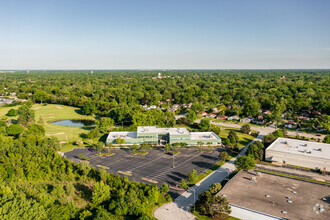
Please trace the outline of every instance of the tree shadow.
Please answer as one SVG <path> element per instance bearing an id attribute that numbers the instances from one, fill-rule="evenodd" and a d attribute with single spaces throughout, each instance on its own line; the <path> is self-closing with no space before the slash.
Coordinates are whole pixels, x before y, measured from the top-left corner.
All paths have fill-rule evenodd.
<path id="1" fill-rule="evenodd" d="M 84 115 L 81 110 L 82 109 L 76 109 L 74 110 L 77 114 L 81 115 Z"/>
<path id="2" fill-rule="evenodd" d="M 179 177 L 168 174 L 167 175 L 168 177 L 177 182 L 178 182 L 183 178 L 179 178 Z"/>
<path id="3" fill-rule="evenodd" d="M 105 142 L 107 138 L 108 134 L 105 134 L 101 136 L 98 141 L 101 142 Z"/>
<path id="4" fill-rule="evenodd" d="M 173 200 L 180 196 L 181 194 L 178 193 L 173 191 L 171 188 L 168 194 L 170 194 L 173 199 Z"/>
<path id="5" fill-rule="evenodd" d="M 217 160 L 218 158 L 213 156 L 207 155 L 202 155 L 204 154 L 200 155 L 200 156 L 205 158 L 208 159 L 213 160 Z"/>
<path id="6" fill-rule="evenodd" d="M 212 166 L 213 166 L 213 164 L 205 162 L 193 162 L 191 163 L 201 168 L 205 168 L 206 169 Z"/>
<path id="7" fill-rule="evenodd" d="M 91 201 L 92 194 L 92 190 L 88 187 L 87 186 L 80 183 L 76 183 L 75 185 L 74 183 L 75 188 L 80 192 L 83 192 L 81 196 L 82 198 L 86 200 Z"/>
<path id="8" fill-rule="evenodd" d="M 13 124 L 18 124 L 18 119 L 10 119 L 10 123 Z"/>
<path id="9" fill-rule="evenodd" d="M 174 171 L 171 172 L 171 173 L 181 178 L 182 180 L 182 178 L 186 178 L 187 176 L 181 173 Z"/>
<path id="10" fill-rule="evenodd" d="M 80 135 L 79 133 L 79 137 L 83 138 L 83 139 L 87 138 L 87 135 L 85 133 L 81 133 Z"/>
<path id="11" fill-rule="evenodd" d="M 86 126 L 80 127 L 84 130 L 85 130 L 89 131 L 95 128 L 94 124 L 93 126 Z"/>

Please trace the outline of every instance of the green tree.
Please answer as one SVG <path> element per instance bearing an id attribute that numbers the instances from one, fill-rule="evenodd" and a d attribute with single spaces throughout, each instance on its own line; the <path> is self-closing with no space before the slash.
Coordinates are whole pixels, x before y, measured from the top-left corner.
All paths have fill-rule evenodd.
<path id="1" fill-rule="evenodd" d="M 104 148 L 104 143 L 102 142 L 97 142 L 94 146 L 97 152 L 102 152 L 100 151 L 104 150 L 105 146 Z"/>
<path id="2" fill-rule="evenodd" d="M 227 138 L 228 138 L 231 144 L 235 144 L 238 143 L 239 139 L 239 137 L 238 136 L 234 130 L 230 130 L 230 131 Z"/>
<path id="3" fill-rule="evenodd" d="M 236 159 L 235 164 L 235 165 L 238 169 L 239 170 L 243 169 L 247 169 L 249 170 L 254 168 L 255 166 L 255 162 L 253 158 L 249 156 L 240 156 Z"/>
<path id="4" fill-rule="evenodd" d="M 189 112 L 188 110 L 187 118 L 189 119 L 190 123 L 194 123 L 194 122 L 197 118 L 195 111 L 191 110 Z"/>
<path id="5" fill-rule="evenodd" d="M 180 182 L 180 186 L 184 189 L 188 189 L 189 187 L 184 179 L 183 178 Z"/>
<path id="6" fill-rule="evenodd" d="M 146 143 L 142 143 L 140 146 L 140 150 L 143 152 L 145 152 L 148 148 L 148 144 Z"/>
<path id="7" fill-rule="evenodd" d="M 25 127 L 27 127 L 27 126 L 35 121 L 35 114 L 34 110 L 31 109 L 28 105 L 24 104 L 18 110 L 19 119 L 18 117 L 18 123 Z"/>
<path id="8" fill-rule="evenodd" d="M 258 160 L 262 160 L 263 156 L 263 152 L 264 146 L 260 141 L 257 141 L 255 142 L 249 146 L 248 150 L 247 151 L 247 155 L 253 158 Z"/>
<path id="9" fill-rule="evenodd" d="M 87 138 L 92 139 L 93 139 L 100 136 L 101 135 L 99 131 L 99 129 L 95 128 L 91 130 L 87 133 Z"/>
<path id="10" fill-rule="evenodd" d="M 84 210 L 80 213 L 79 218 L 81 220 L 90 219 L 92 217 L 92 213 L 88 210 Z"/>
<path id="11" fill-rule="evenodd" d="M 167 143 L 167 145 L 166 143 L 164 147 L 166 152 L 169 152 L 171 149 L 171 147 L 169 143 Z"/>
<path id="12" fill-rule="evenodd" d="M 94 113 L 95 113 L 96 109 L 95 104 L 91 102 L 87 102 L 81 109 L 82 114 L 86 115 L 90 115 Z"/>
<path id="13" fill-rule="evenodd" d="M 15 124 L 11 124 L 7 129 L 7 134 L 10 136 L 17 136 L 22 133 L 23 129 L 20 125 Z"/>
<path id="14" fill-rule="evenodd" d="M 193 169 L 189 174 L 187 177 L 188 182 L 193 183 L 195 182 L 197 177 L 197 173 L 195 169 Z"/>
<path id="15" fill-rule="evenodd" d="M 114 124 L 114 120 L 110 118 L 106 118 L 102 117 L 101 119 L 96 121 L 96 125 L 99 130 L 104 133 L 106 133 L 110 131 L 110 127 Z"/>
<path id="16" fill-rule="evenodd" d="M 95 183 L 92 195 L 92 201 L 93 203 L 98 205 L 110 199 L 110 186 L 107 185 L 102 181 Z"/>
<path id="17" fill-rule="evenodd" d="M 225 161 L 229 158 L 229 154 L 225 151 L 222 151 L 219 155 L 220 160 Z"/>
<path id="18" fill-rule="evenodd" d="M 162 193 L 168 193 L 169 192 L 169 188 L 168 184 L 164 183 L 161 185 L 161 189 L 160 189 Z"/>
<path id="19" fill-rule="evenodd" d="M 325 143 L 330 144 L 330 135 L 328 135 L 330 134 L 326 135 L 323 141 Z"/>
<path id="20" fill-rule="evenodd" d="M 135 144 L 131 146 L 131 149 L 134 154 L 138 149 L 140 147 L 136 144 Z"/>
<path id="21" fill-rule="evenodd" d="M 205 191 L 205 192 L 199 195 L 199 199 L 196 203 L 196 209 L 202 214 L 211 217 L 219 217 L 221 218 L 226 217 L 231 213 L 231 209 L 225 197 L 219 196 L 217 196 L 213 194 L 209 191 Z"/>
<path id="22" fill-rule="evenodd" d="M 6 115 L 12 117 L 13 116 L 17 116 L 18 113 L 17 110 L 13 109 L 10 109 Z"/>
<path id="23" fill-rule="evenodd" d="M 212 185 L 209 189 L 209 190 L 212 194 L 216 194 L 220 191 L 222 187 L 221 183 L 216 183 L 212 184 Z"/>
<path id="24" fill-rule="evenodd" d="M 207 131 L 208 130 L 210 126 L 210 122 L 209 119 L 202 119 L 200 122 L 199 127 L 201 131 Z"/>
<path id="25" fill-rule="evenodd" d="M 250 125 L 246 124 L 241 127 L 241 132 L 245 134 L 249 134 L 251 130 Z"/>
<path id="26" fill-rule="evenodd" d="M 28 131 L 29 133 L 34 135 L 38 137 L 42 137 L 45 136 L 45 130 L 43 126 L 38 124 L 31 124 L 30 126 L 29 124 Z"/>
<path id="27" fill-rule="evenodd" d="M 49 98 L 49 96 L 45 91 L 40 90 L 36 91 L 36 92 L 33 97 L 35 101 L 40 102 L 42 105 L 43 101 L 47 101 Z"/>
<path id="28" fill-rule="evenodd" d="M 125 144 L 125 139 L 117 137 L 119 138 L 116 139 L 116 143 L 119 144 Z"/>

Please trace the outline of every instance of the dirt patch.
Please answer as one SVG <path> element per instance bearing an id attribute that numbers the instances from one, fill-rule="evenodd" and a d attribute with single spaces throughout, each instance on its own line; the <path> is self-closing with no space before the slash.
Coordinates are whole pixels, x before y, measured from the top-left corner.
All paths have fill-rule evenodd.
<path id="1" fill-rule="evenodd" d="M 63 132 L 59 132 L 61 133 L 50 134 L 46 134 L 46 136 L 51 136 L 55 135 L 66 134 Z"/>

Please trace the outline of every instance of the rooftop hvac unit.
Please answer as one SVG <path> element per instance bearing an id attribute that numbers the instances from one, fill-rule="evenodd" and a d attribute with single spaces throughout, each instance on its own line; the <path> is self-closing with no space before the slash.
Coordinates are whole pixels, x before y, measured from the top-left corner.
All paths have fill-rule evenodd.
<path id="1" fill-rule="evenodd" d="M 284 211 L 281 211 L 281 213 L 286 214 L 288 212 Z"/>
<path id="2" fill-rule="evenodd" d="M 292 200 L 287 200 L 288 203 L 292 203 Z"/>
<path id="3" fill-rule="evenodd" d="M 271 196 L 267 194 L 267 195 L 264 196 L 267 198 L 269 198 Z"/>
<path id="4" fill-rule="evenodd" d="M 296 191 L 292 191 L 293 194 L 296 194 Z"/>
<path id="5" fill-rule="evenodd" d="M 261 177 L 261 173 L 260 172 L 256 172 L 256 176 L 257 176 Z"/>
<path id="6" fill-rule="evenodd" d="M 253 181 L 256 181 L 256 177 L 251 177 L 252 182 Z"/>

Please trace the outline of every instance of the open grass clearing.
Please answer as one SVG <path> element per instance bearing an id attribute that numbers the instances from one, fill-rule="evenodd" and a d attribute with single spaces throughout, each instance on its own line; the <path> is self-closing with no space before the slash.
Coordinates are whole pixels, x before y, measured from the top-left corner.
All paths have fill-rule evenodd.
<path id="1" fill-rule="evenodd" d="M 239 129 L 230 127 L 226 127 L 220 126 L 221 130 L 219 137 L 222 138 L 227 138 L 230 131 L 230 130 L 234 130 L 238 136 L 239 138 L 239 147 L 243 147 L 247 145 L 249 143 L 255 139 L 256 138 L 248 134 L 241 133 Z"/>
<path id="2" fill-rule="evenodd" d="M 54 125 L 50 123 L 54 121 L 65 120 L 77 119 L 75 120 L 95 120 L 95 118 L 91 116 L 82 115 L 79 108 L 61 105 L 55 104 L 49 104 L 45 105 L 37 104 L 33 104 L 32 108 L 35 112 L 35 121 L 39 123 L 41 118 L 43 122 L 42 124 L 44 127 L 46 132 L 46 136 L 50 137 L 51 136 L 57 137 L 60 142 L 67 142 L 61 147 L 61 151 L 65 152 L 79 147 L 68 143 L 71 143 L 79 139 L 83 139 L 85 134 L 87 134 L 95 126 L 75 127 L 70 127 L 59 125 Z M 21 106 L 15 106 L 13 107 L 0 107 L 0 118 L 7 114 L 10 109 L 17 109 Z M 17 119 L 17 116 L 13 117 L 8 117 L 8 119 Z"/>

